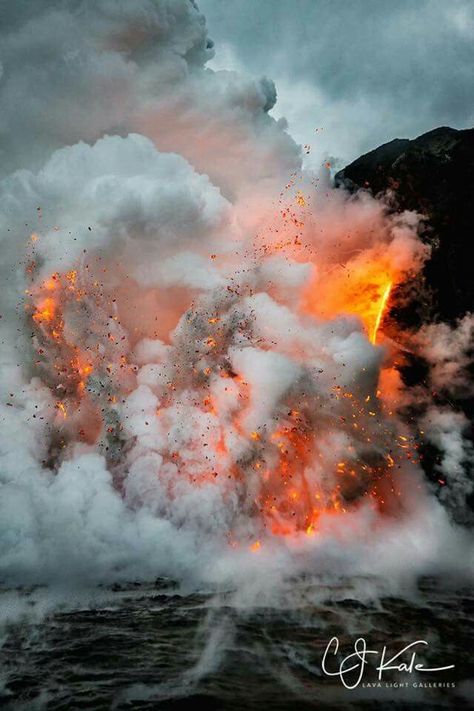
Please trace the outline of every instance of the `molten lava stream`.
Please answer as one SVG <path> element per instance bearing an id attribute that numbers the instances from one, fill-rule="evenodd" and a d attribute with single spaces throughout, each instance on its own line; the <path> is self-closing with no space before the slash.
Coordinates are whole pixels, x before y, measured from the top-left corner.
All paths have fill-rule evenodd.
<path id="1" fill-rule="evenodd" d="M 370 342 L 375 344 L 386 312 L 393 287 L 403 280 L 404 275 L 393 269 L 391 265 L 377 257 L 372 260 L 367 255 L 362 263 L 341 265 L 342 269 L 332 270 L 323 278 L 315 279 L 306 290 L 303 306 L 304 310 L 319 318 L 325 320 L 345 315 L 356 315 L 361 319 Z"/>
<path id="2" fill-rule="evenodd" d="M 381 298 L 379 308 L 376 317 L 374 326 L 372 330 L 371 337 L 370 341 L 374 344 L 376 343 L 377 335 L 378 331 L 384 315 L 388 302 L 392 287 L 392 282 L 389 282 L 386 286 L 384 290 Z"/>

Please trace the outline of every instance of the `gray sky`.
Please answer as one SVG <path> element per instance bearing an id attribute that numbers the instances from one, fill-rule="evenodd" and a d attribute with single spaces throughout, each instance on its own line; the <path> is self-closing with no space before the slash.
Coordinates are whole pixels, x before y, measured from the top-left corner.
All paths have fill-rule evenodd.
<path id="1" fill-rule="evenodd" d="M 279 98 L 272 115 L 286 117 L 290 124 L 290 131 L 299 143 L 309 143 L 312 149 L 308 161 L 317 165 L 329 154 L 344 163 L 394 137 L 413 137 L 440 125 L 464 128 L 474 126 L 474 2 L 470 0 L 234 0 L 197 0 L 206 17 L 210 35 L 215 42 L 216 56 L 210 66 L 216 68 L 239 69 L 257 75 L 266 75 L 275 81 Z"/>

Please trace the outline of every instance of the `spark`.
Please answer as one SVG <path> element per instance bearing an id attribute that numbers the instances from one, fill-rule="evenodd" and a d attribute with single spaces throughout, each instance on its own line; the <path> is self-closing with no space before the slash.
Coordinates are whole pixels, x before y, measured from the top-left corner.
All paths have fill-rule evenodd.
<path id="1" fill-rule="evenodd" d="M 67 410 L 63 402 L 59 401 L 56 405 L 56 407 L 62 414 L 64 418 L 67 418 Z"/>

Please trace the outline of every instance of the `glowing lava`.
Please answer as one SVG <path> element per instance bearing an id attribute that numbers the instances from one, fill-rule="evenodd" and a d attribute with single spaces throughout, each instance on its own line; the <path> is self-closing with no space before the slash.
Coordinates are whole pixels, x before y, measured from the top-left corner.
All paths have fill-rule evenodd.
<path id="1" fill-rule="evenodd" d="M 392 286 L 392 282 L 389 282 L 386 287 L 384 291 L 381 299 L 379 308 L 374 326 L 372 332 L 371 337 L 371 341 L 374 345 L 376 343 L 377 333 L 381 323 L 387 304 L 391 292 Z"/>
<path id="2" fill-rule="evenodd" d="M 381 401 L 374 390 L 358 389 L 355 378 L 353 392 L 337 382 L 347 364 L 340 365 L 318 335 L 319 324 L 349 315 L 358 316 L 371 343 L 375 344 L 393 288 L 407 273 L 395 267 L 384 249 L 372 247 L 318 274 L 305 293 L 303 331 L 311 313 L 307 335 L 299 341 L 299 334 L 280 342 L 278 319 L 271 312 L 283 307 L 254 293 L 254 282 L 232 276 L 229 284 L 177 309 L 180 323 L 167 342 L 157 340 L 156 330 L 126 329 L 121 325 L 136 291 L 137 304 L 142 294 L 138 285 L 130 286 L 122 301 L 98 275 L 108 272 L 103 263 L 71 270 L 35 283 L 33 267 L 27 270 L 31 281 L 28 309 L 33 323 L 38 368 L 55 394 L 57 431 L 101 449 L 118 478 L 123 477 L 129 451 L 151 448 L 161 456 L 156 478 L 163 476 L 170 507 L 191 488 L 196 495 L 215 487 L 213 495 L 237 501 L 240 514 L 257 523 L 250 535 L 317 535 L 323 516 L 342 516 L 367 497 L 380 510 L 387 510 L 398 490 L 392 474 L 397 462 L 391 455 L 394 433 L 382 415 Z M 360 324 L 351 319 L 341 319 L 342 327 L 360 333 Z M 254 538 L 247 541 L 251 552 L 259 552 L 263 540 Z M 271 373 L 274 366 L 282 369 L 283 388 Z M 398 443 L 406 458 L 413 457 L 408 443 Z M 145 358 L 134 360 L 142 342 Z M 271 319 L 258 325 L 267 308 Z M 294 227 L 302 228 L 302 223 L 290 214 Z M 306 207 L 305 199 L 298 194 L 297 205 Z M 275 250 L 260 255 L 263 262 Z M 292 239 L 291 251 L 301 246 Z M 276 246 L 287 249 L 287 239 Z"/>

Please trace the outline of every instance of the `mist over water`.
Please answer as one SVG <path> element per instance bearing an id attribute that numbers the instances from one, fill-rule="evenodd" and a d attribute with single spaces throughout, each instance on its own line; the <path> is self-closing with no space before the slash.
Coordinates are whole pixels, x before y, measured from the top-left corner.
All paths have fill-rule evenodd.
<path id="1" fill-rule="evenodd" d="M 264 602 L 250 606 L 228 595 L 210 595 L 203 591 L 185 592 L 162 580 L 153 585 L 128 585 L 94 591 L 80 599 L 69 591 L 33 592 L 26 596 L 14 598 L 18 613 L 21 599 L 31 609 L 21 626 L 13 626 L 0 652 L 5 685 L 2 699 L 6 708 L 63 708 L 84 706 L 102 708 L 186 708 L 199 702 L 206 708 L 261 708 L 263 704 L 278 708 L 365 708 L 392 703 L 394 698 L 400 708 L 412 708 L 415 703 L 424 708 L 468 708 L 471 693 L 469 647 L 469 624 L 473 603 L 469 588 L 449 588 L 432 579 L 424 579 L 414 588 L 405 587 L 403 596 L 379 594 L 374 597 L 374 581 L 367 578 L 331 580 L 292 580 L 267 607 Z M 422 659 L 433 667 L 455 662 L 455 687 L 442 687 L 447 675 L 404 675 L 387 671 L 382 688 L 361 686 L 349 692 L 337 680 L 323 675 L 320 661 L 330 637 L 337 634 L 343 649 L 349 653 L 356 637 L 362 634 L 376 650 L 387 644 L 391 654 L 416 638 L 428 640 L 429 646 Z M 376 683 L 376 672 L 371 668 L 365 676 L 366 684 Z M 31 622 L 31 611 L 36 611 L 35 624 Z"/>

